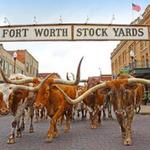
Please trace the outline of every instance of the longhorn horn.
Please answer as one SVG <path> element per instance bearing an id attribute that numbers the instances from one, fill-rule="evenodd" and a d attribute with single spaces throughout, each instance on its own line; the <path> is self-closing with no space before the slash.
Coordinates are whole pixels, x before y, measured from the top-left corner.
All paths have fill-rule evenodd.
<path id="1" fill-rule="evenodd" d="M 11 80 L 6 76 L 1 67 L 0 68 L 0 72 L 4 81 L 4 82 L 12 84 L 22 84 L 26 83 L 33 82 L 36 80 L 38 79 L 35 77 L 28 77 L 25 79 L 15 80 Z"/>
<path id="2" fill-rule="evenodd" d="M 66 79 L 69 80 L 70 80 L 68 71 L 66 74 Z M 75 80 L 75 75 L 71 72 L 69 73 L 72 75 L 72 79 Z"/>
<path id="3" fill-rule="evenodd" d="M 75 80 L 75 76 L 71 71 L 72 79 Z"/>
<path id="4" fill-rule="evenodd" d="M 128 81 L 129 84 L 134 83 L 139 83 L 144 84 L 150 86 L 150 80 L 146 79 L 138 78 L 129 78 Z"/>
<path id="5" fill-rule="evenodd" d="M 85 98 L 91 93 L 96 91 L 97 89 L 104 88 L 107 86 L 112 85 L 110 84 L 116 81 L 118 82 L 119 81 L 123 81 L 120 83 L 124 84 L 125 83 L 129 84 L 134 83 L 140 83 L 145 84 L 149 86 L 150 86 L 150 80 L 143 79 L 139 78 L 130 78 L 128 79 L 116 79 L 114 80 L 101 83 L 89 89 L 84 93 L 77 98 L 75 99 L 71 99 L 61 88 L 56 85 L 57 89 L 64 94 L 65 98 L 67 102 L 73 105 L 74 104 L 76 104 L 83 100 Z"/>
<path id="6" fill-rule="evenodd" d="M 82 57 L 80 61 L 77 69 L 76 80 L 69 81 L 71 80 L 67 81 L 69 80 L 58 79 L 54 79 L 52 84 L 60 84 L 73 85 L 77 85 L 80 81 L 80 69 L 82 61 L 84 57 Z"/>
<path id="7" fill-rule="evenodd" d="M 66 75 L 66 79 L 69 80 L 70 80 L 68 75 L 69 73 L 67 71 Z"/>
<path id="8" fill-rule="evenodd" d="M 10 87 L 11 88 L 14 90 L 20 90 L 18 89 L 24 90 L 31 91 L 35 92 L 39 90 L 39 89 L 45 82 L 49 77 L 53 75 L 54 74 L 48 74 L 50 75 L 46 75 L 48 76 L 44 78 L 40 83 L 40 85 L 39 83 L 36 87 L 32 87 L 23 85 L 17 85 L 11 84 Z"/>
<path id="9" fill-rule="evenodd" d="M 104 83 L 99 84 L 91 88 L 85 92 L 77 98 L 75 99 L 71 99 L 59 86 L 55 85 L 59 91 L 63 93 L 67 102 L 71 104 L 76 104 L 83 100 L 85 98 L 91 93 L 97 90 L 97 89 L 106 87 L 106 83 L 108 82 L 104 82 Z"/>

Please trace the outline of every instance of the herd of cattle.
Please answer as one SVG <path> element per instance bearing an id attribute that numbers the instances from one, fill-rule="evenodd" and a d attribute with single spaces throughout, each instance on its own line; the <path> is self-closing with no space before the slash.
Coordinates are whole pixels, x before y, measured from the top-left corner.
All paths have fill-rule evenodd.
<path id="1" fill-rule="evenodd" d="M 31 120 L 30 125 L 29 132 L 34 132 L 33 123 L 34 113 L 38 120 L 37 116 L 39 109 L 42 113 L 45 109 L 50 119 L 50 126 L 48 130 L 47 137 L 46 141 L 51 142 L 53 138 L 58 136 L 57 124 L 63 121 L 65 125 L 64 129 L 67 133 L 70 129 L 71 121 L 74 117 L 75 112 L 77 112 L 77 116 L 82 113 L 82 117 L 86 117 L 87 112 L 89 115 L 91 128 L 98 128 L 101 124 L 101 112 L 103 112 L 103 117 L 105 117 L 105 110 L 108 106 L 109 113 L 109 117 L 112 117 L 111 112 L 111 104 L 113 107 L 114 113 L 121 128 L 122 139 L 124 145 L 132 145 L 132 132 L 131 127 L 134 115 L 134 109 L 139 106 L 142 100 L 143 95 L 144 91 L 144 84 L 150 86 L 150 80 L 135 78 L 129 75 L 125 74 L 120 75 L 115 79 L 105 82 L 100 81 L 93 78 L 89 78 L 88 80 L 84 80 L 84 85 L 78 85 L 83 80 L 80 80 L 80 68 L 83 58 L 82 58 L 79 63 L 77 71 L 76 78 L 72 80 L 65 79 L 67 80 L 62 79 L 57 73 L 52 73 L 50 74 L 42 80 L 37 77 L 30 78 L 20 74 L 11 75 L 8 79 L 0 67 L 0 72 L 3 78 L 3 83 L 0 83 L 0 115 L 13 114 L 13 120 L 11 124 L 11 132 L 6 143 L 11 144 L 15 143 L 15 137 L 21 137 L 25 126 L 24 120 L 25 116 L 25 109 L 28 113 L 27 114 Z"/>

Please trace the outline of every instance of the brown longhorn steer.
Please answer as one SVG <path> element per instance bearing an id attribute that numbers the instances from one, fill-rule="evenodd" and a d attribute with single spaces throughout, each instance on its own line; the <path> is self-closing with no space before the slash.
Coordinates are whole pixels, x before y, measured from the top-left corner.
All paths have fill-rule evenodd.
<path id="1" fill-rule="evenodd" d="M 16 143 L 15 142 L 15 130 L 17 126 L 17 133 L 16 137 L 20 138 L 21 137 L 22 137 L 21 131 L 24 129 L 24 114 L 25 108 L 28 108 L 28 114 L 29 114 L 31 119 L 29 132 L 32 133 L 33 131 L 33 113 L 34 115 L 33 105 L 34 101 L 35 93 L 24 90 L 14 90 L 10 89 L 11 84 L 6 83 L 2 83 L 0 87 L 1 88 L 3 89 L 3 94 L 6 102 L 7 102 L 10 113 L 14 116 L 13 120 L 11 124 L 12 128 L 11 130 L 11 134 L 9 135 L 7 143 L 10 144 Z M 17 79 L 18 81 L 23 78 L 21 77 L 26 77 L 24 76 L 19 74 L 15 74 L 13 78 L 12 77 L 8 80 L 15 82 L 12 80 Z M 37 78 L 37 81 L 34 78 L 34 83 L 35 81 L 37 82 L 36 84 L 40 83 L 39 82 Z M 21 124 L 20 126 L 20 122 L 21 120 Z M 31 87 L 31 82 L 30 85 Z M 22 121 L 21 119 L 22 117 Z"/>
<path id="2" fill-rule="evenodd" d="M 67 81 L 63 83 L 65 84 L 58 84 L 55 82 L 53 82 L 57 80 L 61 80 L 61 79 L 59 75 L 55 73 L 50 76 L 40 88 L 38 92 L 34 106 L 36 107 L 34 108 L 41 108 L 46 107 L 48 116 L 51 118 L 50 125 L 47 136 L 47 142 L 51 142 L 53 138 L 58 136 L 57 123 L 60 119 L 64 117 L 65 114 L 66 118 L 66 123 L 65 132 L 69 131 L 70 127 L 70 123 L 72 115 L 72 105 L 65 101 L 64 96 L 56 87 L 57 86 L 58 86 L 64 90 L 70 97 L 75 98 L 76 98 L 76 94 L 77 88 L 76 84 L 78 84 L 80 80 L 80 68 L 83 57 L 82 58 L 80 61 L 78 66 L 76 78 L 77 82 L 71 81 Z"/>
<path id="3" fill-rule="evenodd" d="M 99 89 L 94 92 L 88 95 L 83 101 L 85 105 L 86 105 L 90 115 L 91 128 L 97 128 L 100 124 L 101 126 L 101 111 L 103 111 L 103 117 L 106 117 L 105 112 L 105 110 L 103 109 L 101 109 L 104 103 L 105 98 L 107 93 L 107 89 L 103 90 Z M 99 78 L 95 78 L 89 77 L 91 78 L 88 78 L 86 87 L 85 88 L 83 91 L 85 92 L 87 90 L 93 87 L 101 82 Z"/>
<path id="4" fill-rule="evenodd" d="M 0 84 L 0 88 L 3 93 L 3 98 L 6 103 L 7 101 L 7 108 L 9 108 L 10 113 L 14 116 L 13 120 L 11 124 L 12 127 L 10 135 L 9 135 L 7 143 L 10 144 L 11 144 L 15 143 L 15 131 L 17 126 L 17 135 L 16 137 L 22 137 L 21 132 L 24 128 L 24 112 L 26 107 L 28 109 L 28 113 L 31 119 L 29 132 L 32 133 L 33 131 L 33 125 L 32 120 L 33 122 L 33 117 L 34 113 L 33 106 L 35 95 L 36 94 L 33 90 L 33 92 L 28 91 L 25 89 L 19 89 L 17 86 L 17 85 L 13 85 L 14 83 L 18 84 L 22 84 L 27 85 L 31 88 L 33 88 L 29 86 L 33 86 L 36 85 L 40 82 L 38 78 L 29 78 L 21 74 L 15 74 L 10 76 L 12 77 L 8 78 L 6 77 L 1 68 L 0 67 L 0 71 L 4 80 L 7 83 L 4 83 Z M 37 86 L 38 88 L 47 78 L 47 77 Z M 21 85 L 19 85 L 19 86 L 23 86 Z M 33 83 L 28 83 L 31 82 Z M 21 125 L 20 123 L 21 120 Z M 35 89 L 37 89 L 36 87 Z M 21 119 L 22 117 L 22 121 Z"/>
<path id="5" fill-rule="evenodd" d="M 91 128 L 93 128 L 93 129 L 98 127 L 101 123 L 101 108 L 103 104 L 105 95 L 105 93 L 102 93 L 102 90 L 96 90 L 96 91 L 87 96 L 87 98 L 86 98 L 82 101 L 86 104 L 89 111 L 90 115 Z M 100 83 L 101 81 L 99 79 L 93 78 L 88 78 L 87 83 L 87 90 Z"/>
<path id="6" fill-rule="evenodd" d="M 10 86 L 12 87 L 14 91 L 18 90 L 37 91 L 36 101 L 34 106 L 37 108 L 41 108 L 45 106 L 47 110 L 48 115 L 53 118 L 51 120 L 51 125 L 49 130 L 48 132 L 47 141 L 51 141 L 53 137 L 56 137 L 58 133 L 57 132 L 56 124 L 60 117 L 64 114 L 66 115 L 67 119 L 67 126 L 66 130 L 68 130 L 70 127 L 70 121 L 72 105 L 69 104 L 65 101 L 64 96 L 55 86 L 56 85 L 57 85 L 63 89 L 70 97 L 75 98 L 76 94 L 76 85 L 79 83 L 80 79 L 80 68 L 83 57 L 82 58 L 79 63 L 76 76 L 76 80 L 73 81 L 69 81 L 61 79 L 58 74 L 55 73 L 51 74 L 42 81 L 39 85 L 35 87 L 32 87 L 21 85 Z M 21 81 L 19 82 L 16 81 L 15 83 L 22 83 Z M 8 79 L 7 81 L 10 83 L 10 82 Z"/>
<path id="7" fill-rule="evenodd" d="M 135 102 L 135 96 L 138 96 L 134 94 L 136 89 L 139 87 L 139 83 L 146 84 L 150 86 L 150 80 L 143 79 L 137 78 L 130 78 L 128 79 L 117 79 L 99 84 L 93 87 L 88 90 L 83 94 L 77 98 L 73 100 L 68 97 L 67 95 L 61 88 L 57 87 L 65 96 L 65 99 L 71 104 L 75 104 L 81 101 L 85 98 L 91 93 L 96 91 L 98 89 L 103 88 L 107 88 L 111 90 L 112 94 L 111 99 L 114 110 L 115 113 L 118 121 L 121 128 L 123 143 L 125 145 L 131 145 L 132 143 L 131 135 L 132 137 L 131 129 L 131 125 L 133 120 L 134 112 L 134 108 L 137 103 L 139 103 L 137 98 Z"/>
<path id="8" fill-rule="evenodd" d="M 48 131 L 47 137 L 47 141 L 51 142 L 50 141 L 55 137 L 58 136 L 57 123 L 58 120 L 64 115 L 66 115 L 66 126 L 65 131 L 68 131 L 70 128 L 70 121 L 72 113 L 72 105 L 71 105 L 66 101 L 65 100 L 63 95 L 55 86 L 55 84 L 50 85 L 53 79 L 57 79 L 61 78 L 56 74 L 54 74 L 48 78 L 40 89 L 39 89 L 36 100 L 34 104 L 35 108 L 42 109 L 40 108 L 46 107 L 48 115 L 51 119 L 50 123 L 50 127 Z M 62 85 L 56 85 L 58 86 L 64 90 L 70 97 L 75 98 L 76 96 L 76 86 Z"/>

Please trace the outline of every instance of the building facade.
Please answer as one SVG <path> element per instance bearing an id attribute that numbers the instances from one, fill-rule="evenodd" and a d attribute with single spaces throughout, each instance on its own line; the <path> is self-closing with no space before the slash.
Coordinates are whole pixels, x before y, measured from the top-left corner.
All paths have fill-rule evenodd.
<path id="1" fill-rule="evenodd" d="M 24 64 L 24 72 L 25 70 L 24 74 L 28 76 L 37 76 L 38 74 L 38 69 L 39 65 L 37 60 L 26 50 L 18 50 L 14 51 L 8 51 L 13 57 L 13 53 L 16 52 L 17 54 L 17 60 Z"/>
<path id="2" fill-rule="evenodd" d="M 0 65 L 2 69 L 8 77 L 15 72 L 16 73 L 19 73 L 24 74 L 28 76 L 37 76 L 38 74 L 38 62 L 27 50 L 23 50 L 9 51 L 5 50 L 2 44 L 0 44 Z M 15 51 L 17 54 L 16 60 L 15 61 L 13 55 L 14 53 Z M 1 74 L 0 76 L 0 80 L 2 80 Z M 15 68 L 15 71 L 14 70 Z"/>
<path id="3" fill-rule="evenodd" d="M 88 77 L 88 79 L 94 79 L 98 81 L 108 81 L 112 80 L 112 75 L 110 74 L 104 74 L 100 76 L 96 76 Z"/>
<path id="4" fill-rule="evenodd" d="M 146 78 L 150 79 L 150 41 L 121 41 L 113 51 L 111 54 L 111 60 L 112 74 L 114 77 L 122 71 L 128 71 L 134 75 L 134 76 L 139 77 Z M 146 25 L 150 25 L 150 5 L 148 5 L 143 14 L 131 23 L 131 24 Z M 149 29 L 149 37 L 150 35 L 150 27 Z"/>

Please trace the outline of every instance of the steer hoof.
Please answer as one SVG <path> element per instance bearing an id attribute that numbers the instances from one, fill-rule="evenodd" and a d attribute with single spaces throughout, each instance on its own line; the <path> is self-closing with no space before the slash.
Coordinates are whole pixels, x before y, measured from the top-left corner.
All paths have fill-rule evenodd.
<path id="1" fill-rule="evenodd" d="M 123 142 L 124 145 L 128 146 L 132 145 L 132 140 L 128 138 L 129 139 L 125 139 Z"/>
<path id="2" fill-rule="evenodd" d="M 26 124 L 22 123 L 20 129 L 21 127 L 21 131 L 24 131 L 25 129 L 25 125 Z"/>
<path id="3" fill-rule="evenodd" d="M 15 138 L 9 138 L 7 142 L 7 144 L 14 144 L 15 142 Z"/>
<path id="4" fill-rule="evenodd" d="M 29 133 L 34 133 L 34 129 L 32 128 L 30 128 L 29 131 Z"/>
<path id="5" fill-rule="evenodd" d="M 59 136 L 58 132 L 54 133 L 53 137 L 56 138 Z"/>
<path id="6" fill-rule="evenodd" d="M 66 127 L 64 130 L 64 133 L 68 133 L 69 131 L 68 127 L 67 129 Z"/>
<path id="7" fill-rule="evenodd" d="M 48 137 L 45 141 L 45 142 L 50 143 L 52 142 L 53 138 L 52 137 Z"/>
<path id="8" fill-rule="evenodd" d="M 22 136 L 22 134 L 21 133 L 17 133 L 16 138 L 21 138 Z"/>
<path id="9" fill-rule="evenodd" d="M 96 129 L 98 127 L 95 125 L 91 125 L 91 129 Z"/>

